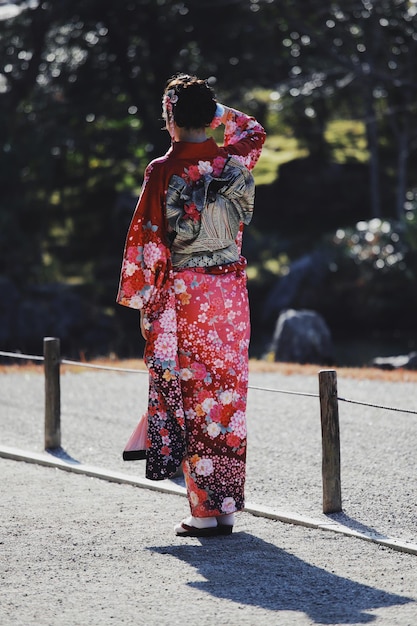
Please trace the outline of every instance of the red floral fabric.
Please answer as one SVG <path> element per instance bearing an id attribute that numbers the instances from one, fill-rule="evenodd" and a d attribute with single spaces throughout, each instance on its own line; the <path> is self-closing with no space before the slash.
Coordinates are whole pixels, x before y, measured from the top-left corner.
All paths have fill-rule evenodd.
<path id="1" fill-rule="evenodd" d="M 192 515 L 199 517 L 214 516 L 242 509 L 244 505 L 245 461 L 246 457 L 246 402 L 248 378 L 248 350 L 250 334 L 249 313 L 244 265 L 241 261 L 232 271 L 222 274 L 185 270 L 175 273 L 174 288 L 177 295 L 178 350 L 185 417 L 187 454 L 183 467 Z"/>
<path id="2" fill-rule="evenodd" d="M 146 477 L 157 480 L 172 476 L 183 460 L 191 511 L 199 517 L 242 509 L 246 444 L 245 410 L 246 404 L 249 319 L 244 261 L 220 268 L 197 268 L 175 271 L 171 264 L 170 238 L 165 209 L 165 196 L 172 176 L 181 176 L 188 182 L 196 182 L 204 175 L 221 171 L 226 159 L 232 155 L 250 169 L 257 163 L 266 134 L 256 120 L 231 109 L 225 127 L 225 143 L 221 148 L 211 139 L 199 144 L 184 142 L 174 143 L 166 155 L 151 162 L 146 171 L 142 191 L 127 236 L 117 300 L 122 305 L 143 310 L 148 337 L 144 354 L 149 373 L 148 438 Z M 196 207 L 189 205 L 185 210 L 184 222 L 197 220 Z M 240 249 L 241 231 L 236 239 Z"/>

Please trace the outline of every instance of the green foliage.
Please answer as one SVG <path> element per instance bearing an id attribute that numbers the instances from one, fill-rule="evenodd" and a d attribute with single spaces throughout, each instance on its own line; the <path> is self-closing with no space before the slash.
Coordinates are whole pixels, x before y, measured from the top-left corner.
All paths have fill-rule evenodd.
<path id="1" fill-rule="evenodd" d="M 175 72 L 186 71 L 205 76 L 217 90 L 219 99 L 250 112 L 266 126 L 269 137 L 254 176 L 258 185 L 273 185 L 283 164 L 307 155 L 322 163 L 371 163 L 370 198 L 375 216 L 380 216 L 384 183 L 397 190 L 396 218 L 403 223 L 401 235 L 409 248 L 406 258 L 408 269 L 417 244 L 414 198 L 406 196 L 417 184 L 416 169 L 412 162 L 417 144 L 416 86 L 417 64 L 417 10 L 415 2 L 385 0 L 375 3 L 353 0 L 340 4 L 317 0 L 306 3 L 301 0 L 203 0 L 131 0 L 117 4 L 111 0 L 41 0 L 37 3 L 17 3 L 16 15 L 5 21 L 0 11 L 1 38 L 0 43 L 0 242 L 2 253 L 0 271 L 21 285 L 54 281 L 85 284 L 91 297 L 106 306 L 112 306 L 125 233 L 140 187 L 146 162 L 168 149 L 168 136 L 161 130 L 160 99 L 165 80 Z M 291 246 L 266 224 L 254 228 L 247 245 L 253 282 L 265 287 L 287 270 Z"/>
<path id="2" fill-rule="evenodd" d="M 360 324 L 362 328 L 393 328 L 400 317 L 402 328 L 414 328 L 417 314 L 417 295 L 415 287 L 417 282 L 417 247 L 413 247 L 409 236 L 412 226 L 386 220 L 374 219 L 367 222 L 360 222 L 353 228 L 338 230 L 327 244 L 332 252 L 331 273 L 327 286 L 334 299 L 333 303 L 327 302 L 324 306 L 338 308 L 338 318 L 352 324 Z"/>
<path id="3" fill-rule="evenodd" d="M 248 279 L 259 288 L 266 289 L 273 285 L 278 278 L 287 274 L 290 262 L 290 260 L 286 252 L 286 242 L 274 234 L 269 234 L 252 229 L 248 229 L 245 235 L 245 248 L 244 253 L 248 256 L 249 264 L 247 270 Z"/>
<path id="4" fill-rule="evenodd" d="M 346 258 L 351 260 L 361 268 L 361 272 L 366 276 L 370 271 L 372 275 L 378 273 L 385 275 L 393 270 L 398 271 L 403 271 L 407 268 L 404 262 L 407 250 L 403 235 L 403 227 L 389 221 L 376 218 L 368 222 L 360 222 L 356 224 L 355 228 L 339 229 L 332 240 L 334 244 Z"/>
<path id="5" fill-rule="evenodd" d="M 261 185 L 267 185 L 273 183 L 279 174 L 279 168 L 282 164 L 307 155 L 307 150 L 299 146 L 299 142 L 294 137 L 281 135 L 272 134 L 267 137 L 260 159 L 254 171 L 254 176 L 256 184 Z"/>
<path id="6" fill-rule="evenodd" d="M 340 163 L 353 162 L 359 162 L 366 163 L 369 159 L 369 153 L 367 148 L 366 131 L 365 124 L 359 120 L 339 119 L 341 120 L 332 120 L 327 124 L 325 132 L 325 139 L 328 145 L 332 161 Z"/>

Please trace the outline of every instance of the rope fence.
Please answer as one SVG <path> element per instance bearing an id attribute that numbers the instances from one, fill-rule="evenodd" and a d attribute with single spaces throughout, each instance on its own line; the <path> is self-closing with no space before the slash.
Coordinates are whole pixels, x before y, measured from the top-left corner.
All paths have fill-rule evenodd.
<path id="1" fill-rule="evenodd" d="M 139 374 L 148 374 L 148 370 L 144 370 L 131 368 L 126 368 L 96 364 L 66 359 L 60 359 L 60 363 L 63 365 L 75 366 L 87 368 L 117 372 Z M 417 410 L 414 410 L 377 404 L 363 401 L 359 401 L 338 396 L 337 401 L 384 410 L 417 415 Z M 292 395 L 317 398 L 321 395 L 314 393 L 302 392 L 248 385 L 248 388 L 252 390 Z M 44 362 L 44 356 L 26 354 L 0 351 L 0 357 L 7 357 L 25 360 L 37 361 Z"/>
<path id="2" fill-rule="evenodd" d="M 255 386 L 249 385 L 248 389 L 260 391 L 316 398 L 320 399 L 320 408 L 322 439 L 322 463 L 323 513 L 334 513 L 342 511 L 340 468 L 340 441 L 338 401 L 385 410 L 417 415 L 416 410 L 393 407 L 339 397 L 337 393 L 337 375 L 335 370 L 320 370 L 319 375 L 319 394 Z M 101 365 L 60 358 L 60 338 L 45 337 L 43 341 L 44 351 L 43 356 L 0 351 L 0 357 L 44 362 L 45 390 L 45 431 L 44 436 L 45 450 L 61 448 L 61 431 L 60 384 L 60 365 L 68 365 L 117 372 L 140 374 L 148 374 L 148 370 L 133 369 Z"/>

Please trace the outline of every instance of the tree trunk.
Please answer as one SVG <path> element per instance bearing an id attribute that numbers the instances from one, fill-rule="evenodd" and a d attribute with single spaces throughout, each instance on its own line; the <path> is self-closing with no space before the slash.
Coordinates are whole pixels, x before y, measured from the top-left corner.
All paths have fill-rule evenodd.
<path id="1" fill-rule="evenodd" d="M 380 175 L 378 129 L 376 115 L 374 105 L 372 92 L 368 91 L 365 97 L 366 107 L 366 130 L 368 143 L 368 147 L 370 154 L 370 193 L 371 215 L 374 219 L 381 217 Z"/>
<path id="2" fill-rule="evenodd" d="M 398 146 L 397 169 L 397 181 L 396 204 L 396 215 L 399 220 L 402 220 L 404 215 L 404 207 L 406 195 L 407 177 L 407 171 L 409 151 L 409 136 L 408 129 L 404 129 L 398 137 Z"/>

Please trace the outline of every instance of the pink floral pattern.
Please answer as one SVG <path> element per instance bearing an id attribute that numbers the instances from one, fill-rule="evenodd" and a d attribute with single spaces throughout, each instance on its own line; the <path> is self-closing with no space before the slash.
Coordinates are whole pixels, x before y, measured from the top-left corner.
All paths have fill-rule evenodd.
<path id="1" fill-rule="evenodd" d="M 191 512 L 197 516 L 216 515 L 242 509 L 244 502 L 246 439 L 246 423 L 245 419 L 247 384 L 248 345 L 250 332 L 244 260 L 227 267 L 178 271 L 172 269 L 165 208 L 165 194 L 172 175 L 178 175 L 191 185 L 207 174 L 219 176 L 228 157 L 232 155 L 242 160 L 248 169 L 253 168 L 259 157 L 265 137 L 265 131 L 254 119 L 231 109 L 226 122 L 224 146 L 218 147 L 212 139 L 200 144 L 174 143 L 166 155 L 153 161 L 146 170 L 141 194 L 127 236 L 117 300 L 121 305 L 143 310 L 145 327 L 148 333 L 144 356 L 149 372 L 148 425 L 146 477 L 155 480 L 171 477 L 183 461 Z M 190 204 L 183 215 L 186 220 L 198 219 L 195 208 Z M 243 226 L 237 240 L 240 249 Z"/>
<path id="2" fill-rule="evenodd" d="M 183 465 L 192 514 L 198 516 L 218 515 L 225 512 L 225 505 L 229 513 L 244 507 L 245 460 L 246 456 L 246 421 L 245 417 L 248 373 L 248 349 L 250 333 L 249 312 L 244 267 L 243 263 L 236 271 L 218 275 L 187 270 L 175 274 L 184 281 L 185 291 L 191 297 L 186 301 L 177 300 L 178 345 L 187 438 L 187 462 Z M 229 314 L 232 307 L 235 314 L 231 320 Z"/>

